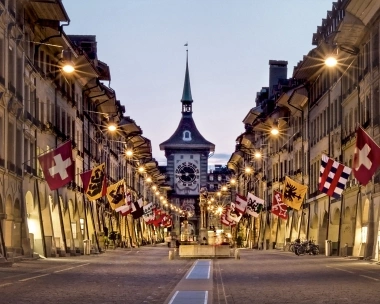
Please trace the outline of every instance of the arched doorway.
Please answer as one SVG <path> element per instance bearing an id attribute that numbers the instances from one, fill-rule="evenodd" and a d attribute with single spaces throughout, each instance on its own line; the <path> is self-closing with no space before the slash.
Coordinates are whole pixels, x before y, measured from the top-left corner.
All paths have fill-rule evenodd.
<path id="1" fill-rule="evenodd" d="M 32 251 L 37 253 L 43 256 L 44 254 L 42 237 L 39 212 L 37 208 L 34 203 L 34 199 L 32 194 L 29 190 L 25 196 L 26 209 L 27 215 L 27 222 L 29 233 L 30 244 Z"/>
<path id="2" fill-rule="evenodd" d="M 318 221 L 318 217 L 315 213 L 310 224 L 309 235 L 309 239 L 314 241 L 317 242 L 318 238 L 318 234 L 319 230 L 318 228 L 319 226 Z"/>

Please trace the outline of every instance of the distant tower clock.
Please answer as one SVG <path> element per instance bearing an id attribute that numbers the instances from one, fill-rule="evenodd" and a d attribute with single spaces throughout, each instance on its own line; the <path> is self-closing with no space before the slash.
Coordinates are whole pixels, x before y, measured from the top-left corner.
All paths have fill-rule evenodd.
<path id="1" fill-rule="evenodd" d="M 200 170 L 199 166 L 200 162 L 200 154 L 181 154 L 179 155 L 175 155 L 175 174 L 174 172 L 175 180 L 175 187 L 177 193 L 186 194 L 198 194 L 200 185 Z"/>

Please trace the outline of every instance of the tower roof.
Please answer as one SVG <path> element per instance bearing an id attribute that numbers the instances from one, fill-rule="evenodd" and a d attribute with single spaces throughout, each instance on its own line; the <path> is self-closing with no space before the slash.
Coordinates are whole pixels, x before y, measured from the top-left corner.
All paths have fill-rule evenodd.
<path id="1" fill-rule="evenodd" d="M 183 115 L 176 130 L 172 136 L 167 140 L 160 144 L 160 150 L 173 149 L 199 149 L 208 150 L 212 152 L 215 151 L 215 145 L 204 138 L 198 130 L 192 117 Z M 186 134 L 186 131 L 191 132 Z"/>
<path id="2" fill-rule="evenodd" d="M 192 103 L 193 101 L 191 92 L 190 79 L 188 65 L 188 51 L 187 49 L 186 64 L 186 68 L 184 84 L 183 92 L 181 102 L 188 102 Z"/>

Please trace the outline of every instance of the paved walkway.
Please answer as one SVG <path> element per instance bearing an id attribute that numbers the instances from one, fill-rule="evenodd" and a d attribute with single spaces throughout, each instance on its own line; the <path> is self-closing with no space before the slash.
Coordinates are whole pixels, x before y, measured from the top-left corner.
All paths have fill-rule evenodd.
<path id="1" fill-rule="evenodd" d="M 207 304 L 212 303 L 212 291 L 213 287 L 212 270 L 212 260 L 196 260 L 193 265 L 190 269 L 181 280 L 174 289 L 165 302 L 165 304 Z"/>

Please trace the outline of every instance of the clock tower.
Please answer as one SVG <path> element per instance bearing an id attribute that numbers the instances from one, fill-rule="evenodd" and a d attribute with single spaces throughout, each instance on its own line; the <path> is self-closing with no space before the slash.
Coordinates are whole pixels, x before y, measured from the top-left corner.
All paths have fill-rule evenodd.
<path id="1" fill-rule="evenodd" d="M 165 151 L 165 155 L 167 159 L 167 175 L 170 179 L 169 183 L 173 191 L 170 198 L 172 204 L 174 204 L 183 211 L 185 216 L 181 217 L 175 217 L 175 230 L 176 234 L 181 236 L 181 241 L 196 241 L 201 229 L 207 227 L 201 227 L 199 199 L 199 194 L 202 187 L 206 187 L 207 181 L 208 163 L 208 159 L 211 153 L 215 151 L 215 145 L 204 138 L 198 130 L 192 116 L 192 105 L 193 101 L 191 92 L 189 71 L 188 64 L 188 52 L 187 50 L 185 78 L 182 97 L 181 101 L 182 105 L 182 116 L 177 128 L 171 137 L 167 140 L 160 144 L 160 150 Z"/>

